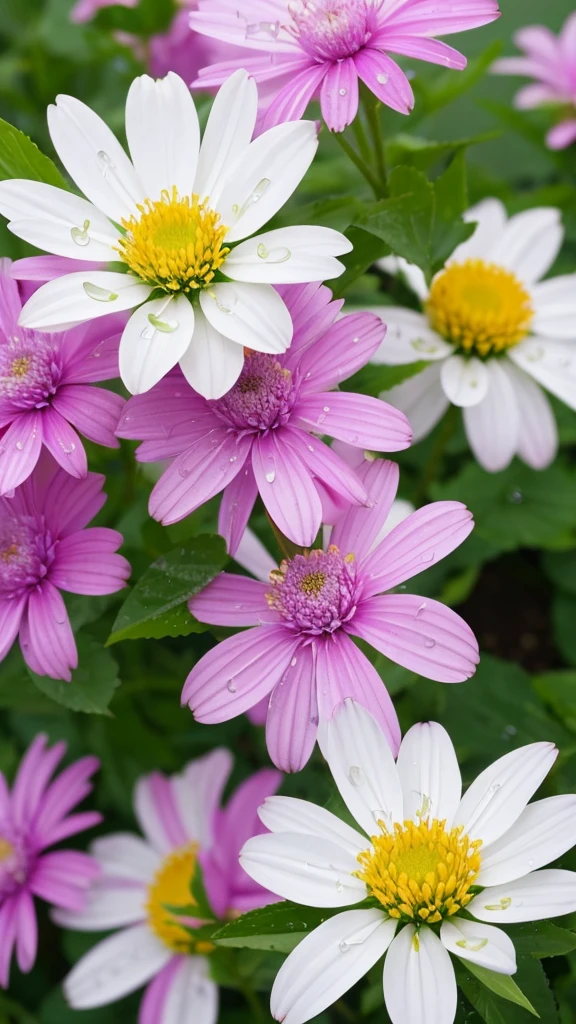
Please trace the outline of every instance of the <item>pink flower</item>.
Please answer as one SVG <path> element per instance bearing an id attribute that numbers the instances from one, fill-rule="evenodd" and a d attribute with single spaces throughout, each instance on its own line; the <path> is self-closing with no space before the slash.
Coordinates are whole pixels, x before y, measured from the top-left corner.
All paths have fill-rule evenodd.
<path id="1" fill-rule="evenodd" d="M 130 8 L 135 8 L 138 4 L 139 0 L 78 0 L 70 13 L 70 20 L 77 23 L 83 23 L 95 17 L 99 10 L 111 6 L 122 6 Z"/>
<path id="2" fill-rule="evenodd" d="M 266 726 L 267 747 L 274 764 L 290 772 L 304 767 L 314 747 L 319 719 L 328 720 L 337 704 L 350 696 L 369 710 L 381 725 L 394 751 L 398 750 L 400 732 L 394 707 L 378 673 L 350 637 L 360 637 L 387 657 L 410 670 L 442 682 L 461 682 L 474 674 L 479 649 L 473 634 L 461 617 L 438 602 L 410 594 L 396 594 L 393 589 L 446 556 L 462 543 L 473 527 L 471 513 L 459 502 L 435 502 L 412 513 L 374 546 L 391 509 L 398 485 L 398 467 L 392 462 L 378 460 L 366 463 L 360 471 L 369 496 L 366 508 L 351 508 L 334 525 L 329 548 L 295 556 L 270 574 L 270 584 L 224 572 L 188 603 L 191 613 L 203 622 L 230 627 L 253 627 L 218 644 L 199 661 L 186 680 L 182 697 L 201 723 L 223 722 L 245 712 L 271 692 Z"/>
<path id="3" fill-rule="evenodd" d="M 91 386 L 94 382 L 118 377 L 118 346 L 124 318 L 108 317 L 104 324 L 96 322 L 49 335 L 17 325 L 22 306 L 18 284 L 12 277 L 10 260 L 0 260 L 0 431 L 5 430 L 0 445 L 0 495 L 6 495 L 28 478 L 34 469 L 44 445 L 63 468 L 74 477 L 81 478 L 87 475 L 87 461 L 85 449 L 74 427 L 91 440 L 109 447 L 118 447 L 115 431 L 124 401 L 122 397 L 107 390 Z"/>
<path id="4" fill-rule="evenodd" d="M 37 950 L 37 924 L 34 900 L 36 896 L 59 908 L 78 911 L 83 907 L 88 887 L 101 870 L 91 856 L 69 849 L 44 854 L 47 848 L 100 822 L 102 816 L 96 812 L 68 813 L 92 791 L 90 779 L 100 764 L 96 757 L 86 757 L 67 767 L 56 781 L 49 781 L 66 751 L 66 743 L 60 742 L 47 750 L 47 737 L 39 734 L 29 747 L 20 764 L 11 792 L 0 772 L 0 986 L 7 988 L 11 958 L 15 946 L 18 966 L 25 974 L 33 968 Z"/>
<path id="5" fill-rule="evenodd" d="M 276 87 L 276 93 L 264 121 L 264 127 L 300 118 L 311 100 L 319 95 L 323 116 L 330 130 L 340 132 L 353 121 L 358 111 L 359 79 L 363 81 L 377 98 L 393 109 L 406 114 L 412 109 L 414 97 L 406 75 L 387 54 L 394 53 L 462 70 L 466 64 L 466 58 L 456 50 L 431 37 L 476 28 L 495 20 L 499 15 L 497 0 L 463 0 L 443 6 L 435 0 L 243 0 L 242 4 L 223 0 L 198 0 L 198 12 L 190 14 L 190 25 L 195 31 L 226 43 L 245 47 L 249 56 L 242 61 L 234 59 L 205 68 L 193 84 L 204 89 L 219 84 L 236 68 L 242 65 L 255 79 Z"/>
<path id="6" fill-rule="evenodd" d="M 105 477 L 90 472 L 83 480 L 77 480 L 60 470 L 47 455 L 39 463 L 32 475 L 15 492 L 12 498 L 0 498 L 0 661 L 6 656 L 18 634 L 23 655 L 31 671 L 58 679 L 70 680 L 72 671 L 78 664 L 76 647 L 67 612 L 60 590 L 83 595 L 106 595 L 120 590 L 130 573 L 129 562 L 115 552 L 123 541 L 122 534 L 104 527 L 84 529 L 105 503 L 106 497 L 102 490 Z"/>
<path id="7" fill-rule="evenodd" d="M 278 288 L 292 318 L 295 334 L 289 350 L 281 356 L 250 352 L 238 381 L 222 399 L 207 401 L 191 389 L 179 371 L 170 374 L 149 392 L 128 400 L 117 435 L 145 441 L 137 453 L 141 462 L 175 458 L 152 492 L 149 513 L 165 524 L 177 522 L 224 489 L 218 527 L 234 554 L 259 492 L 272 520 L 296 545 L 311 546 L 322 521 L 322 498 L 326 489 L 340 501 L 362 503 L 367 495 L 356 473 L 324 443 L 309 433 L 327 434 L 362 448 L 391 452 L 409 447 L 411 431 L 405 416 L 383 401 L 362 395 L 329 391 L 369 361 L 386 332 L 381 319 L 369 314 L 350 315 L 335 321 L 343 303 L 332 301 L 329 289 L 316 284 Z"/>
<path id="8" fill-rule="evenodd" d="M 576 141 L 576 12 L 572 12 L 566 20 L 557 37 L 547 27 L 537 25 L 524 27 L 514 35 L 514 40 L 519 49 L 524 50 L 524 56 L 505 58 L 496 61 L 491 69 L 496 73 L 531 77 L 535 82 L 520 89 L 515 98 L 515 106 L 520 109 L 530 109 L 547 104 L 560 104 L 568 109 L 567 114 L 547 134 L 547 144 L 552 149 L 563 149 Z"/>
<path id="9" fill-rule="evenodd" d="M 103 872 L 92 888 L 87 907 L 79 912 L 60 912 L 54 916 L 60 925 L 86 931 L 121 930 L 96 945 L 73 969 L 63 985 L 71 1007 L 81 1009 L 107 1005 L 148 984 L 139 1012 L 139 1024 L 160 1024 L 185 1019 L 200 1024 L 215 1024 L 218 1016 L 218 988 L 210 976 L 208 954 L 215 948 L 206 939 L 192 936 L 166 908 L 191 905 L 190 884 L 200 864 L 206 895 L 217 920 L 274 902 L 277 898 L 250 879 L 239 865 L 238 852 L 248 838 L 267 831 L 258 820 L 257 807 L 278 789 L 282 776 L 270 769 L 263 769 L 241 783 L 224 809 L 219 804 L 233 763 L 229 751 L 219 748 L 202 758 L 190 762 L 182 773 L 168 778 L 158 772 L 140 779 L 135 790 L 135 813 L 145 838 L 127 832 L 111 835 L 93 842 L 92 851 Z M 190 927 L 203 924 L 187 916 L 183 922 Z"/>

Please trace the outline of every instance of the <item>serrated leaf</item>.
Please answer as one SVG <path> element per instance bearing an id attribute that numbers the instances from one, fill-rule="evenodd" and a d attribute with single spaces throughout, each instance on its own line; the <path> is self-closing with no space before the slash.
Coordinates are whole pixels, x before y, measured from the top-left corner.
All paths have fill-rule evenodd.
<path id="1" fill-rule="evenodd" d="M 92 714 L 106 714 L 115 691 L 120 684 L 117 664 L 109 651 L 87 634 L 77 633 L 76 638 L 79 662 L 78 668 L 73 672 L 71 682 L 55 680 L 45 676 L 40 676 L 28 669 L 30 675 L 38 689 L 57 703 L 71 710 Z"/>
<path id="2" fill-rule="evenodd" d="M 435 272 L 441 269 L 456 247 L 468 239 L 475 231 L 475 223 L 467 223 L 462 220 L 462 215 L 468 206 L 465 151 L 461 149 L 453 158 L 447 169 L 434 183 L 435 201 L 435 215 L 431 241 L 432 251 L 432 270 Z"/>
<path id="3" fill-rule="evenodd" d="M 22 132 L 4 120 L 0 119 L 0 180 L 16 178 L 21 178 L 43 182 L 66 190 L 70 188 L 67 182 L 54 163 L 40 151 L 34 142 Z"/>
<path id="4" fill-rule="evenodd" d="M 390 197 L 373 204 L 359 223 L 361 227 L 384 240 L 394 253 L 421 267 L 425 274 L 429 274 L 431 269 L 431 236 L 434 217 L 434 189 L 424 174 L 412 167 L 406 166 L 396 166 L 389 176 Z"/>
<path id="5" fill-rule="evenodd" d="M 538 1013 L 516 983 L 511 976 L 495 972 L 479 965 L 470 960 L 461 960 L 464 965 L 485 987 L 498 996 L 523 1008 L 534 1016 L 539 1017 Z"/>
<path id="6" fill-rule="evenodd" d="M 288 901 L 283 901 L 247 913 L 227 924 L 212 936 L 214 942 L 220 946 L 266 950 L 288 953 L 308 934 L 325 920 L 342 910 L 329 910 L 305 907 Z"/>
<path id="7" fill-rule="evenodd" d="M 197 536 L 157 559 L 144 574 L 132 590 L 119 612 L 107 643 L 112 644 L 126 639 L 155 638 L 186 635 L 193 632 L 202 632 L 205 627 L 195 621 L 187 610 L 185 602 L 201 590 L 222 570 L 228 559 L 225 542 L 221 537 L 212 535 Z"/>
<path id="8" fill-rule="evenodd" d="M 359 279 L 372 264 L 390 253 L 390 248 L 383 239 L 360 226 L 354 225 L 346 230 L 345 234 L 353 246 L 352 251 L 339 258 L 346 268 L 342 275 L 330 285 L 335 299 L 342 297 L 354 282 Z"/>
<path id="9" fill-rule="evenodd" d="M 509 926 L 505 929 L 513 942 L 517 955 L 530 955 L 537 958 L 542 958 L 566 955 L 576 949 L 576 933 L 566 928 L 561 927 L 549 921 L 543 921 Z"/>

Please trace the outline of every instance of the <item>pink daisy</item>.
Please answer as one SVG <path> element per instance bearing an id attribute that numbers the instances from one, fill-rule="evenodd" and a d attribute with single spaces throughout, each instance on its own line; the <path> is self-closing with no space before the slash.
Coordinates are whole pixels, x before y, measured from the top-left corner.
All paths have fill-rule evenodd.
<path id="1" fill-rule="evenodd" d="M 257 81 L 276 86 L 276 93 L 264 121 L 264 127 L 300 118 L 313 98 L 319 96 L 324 120 L 332 131 L 340 132 L 353 121 L 358 111 L 360 79 L 376 97 L 391 108 L 405 114 L 409 113 L 414 103 L 412 90 L 405 74 L 388 54 L 394 53 L 462 70 L 467 59 L 455 49 L 431 37 L 459 32 L 484 25 L 496 19 L 500 13 L 496 0 L 460 0 L 441 5 L 435 0 L 242 0 L 198 0 L 198 12 L 191 12 L 190 25 L 195 31 L 220 41 L 244 47 L 255 55 L 242 60 L 232 59 L 204 68 L 193 85 L 206 88 L 222 83 L 235 68 L 244 67 Z"/>
<path id="2" fill-rule="evenodd" d="M 411 594 L 395 593 L 394 589 L 457 548 L 474 528 L 471 513 L 459 502 L 434 502 L 409 515 L 380 542 L 376 542 L 391 509 L 398 485 L 398 467 L 391 462 L 376 459 L 359 470 L 369 495 L 366 508 L 351 508 L 334 525 L 328 550 L 314 550 L 291 558 L 270 574 L 270 584 L 224 572 L 188 603 L 191 613 L 202 622 L 230 627 L 253 627 L 218 644 L 197 663 L 186 680 L 182 696 L 200 722 L 223 722 L 245 712 L 271 693 L 266 724 L 267 747 L 274 763 L 286 771 L 297 771 L 306 764 L 315 743 L 319 719 L 329 720 L 335 707 L 349 695 L 369 710 L 380 723 L 394 751 L 398 750 L 400 732 L 394 707 L 378 673 L 350 637 L 357 636 L 397 663 L 428 678 L 455 684 L 472 676 L 479 658 L 475 637 L 461 617 L 438 602 Z"/>
<path id="3" fill-rule="evenodd" d="M 330 391 L 371 359 L 387 329 L 379 318 L 370 314 L 354 314 L 335 320 L 343 304 L 332 300 L 328 288 L 315 284 L 278 288 L 294 323 L 294 341 L 283 356 L 252 352 L 247 355 L 239 380 L 222 399 L 207 401 L 189 387 L 179 371 L 173 372 L 149 392 L 128 400 L 117 435 L 144 440 L 136 457 L 144 462 L 175 458 L 151 493 L 150 514 L 167 525 L 179 521 L 224 489 L 218 527 L 233 554 L 242 536 L 258 492 L 277 527 L 298 545 L 311 546 L 322 521 L 322 499 L 326 491 L 347 502 L 363 503 L 367 494 L 356 472 L 311 432 L 331 435 L 357 447 L 389 452 L 408 448 L 412 434 L 406 417 L 381 400 L 357 394 Z"/>
<path id="4" fill-rule="evenodd" d="M 0 444 L 0 495 L 6 495 L 28 478 L 34 469 L 44 445 L 66 472 L 77 478 L 85 477 L 88 471 L 86 452 L 75 427 L 88 439 L 109 447 L 118 447 L 115 431 L 124 401 L 120 395 L 91 385 L 95 382 L 118 377 L 118 352 L 120 336 L 125 318 L 115 316 L 65 331 L 48 335 L 18 325 L 22 302 L 17 281 L 11 277 L 11 260 L 0 260 L 0 432 L 4 431 Z"/>
<path id="5" fill-rule="evenodd" d="M 524 27 L 514 35 L 514 40 L 519 49 L 524 50 L 524 56 L 504 58 L 495 62 L 491 69 L 497 73 L 530 77 L 535 80 L 532 84 L 525 86 L 516 94 L 515 103 L 517 108 L 526 110 L 548 104 L 559 104 L 566 109 L 565 115 L 547 134 L 547 144 L 552 149 L 562 149 L 576 142 L 576 11 L 568 16 L 558 36 L 554 35 L 548 27 L 537 25 Z"/>
<path id="6" fill-rule="evenodd" d="M 15 492 L 12 498 L 0 498 L 0 661 L 6 656 L 18 634 L 23 657 L 32 671 L 58 679 L 71 680 L 71 672 L 78 664 L 76 645 L 66 609 L 60 590 L 83 595 L 102 595 L 114 593 L 124 587 L 131 568 L 124 557 L 115 553 L 123 542 L 122 534 L 104 527 L 84 529 L 107 500 L 103 492 L 104 476 L 90 472 L 82 481 L 70 477 L 47 456 L 42 458 L 31 476 Z"/>
<path id="7" fill-rule="evenodd" d="M 34 965 L 37 949 L 37 924 L 34 900 L 36 896 L 59 908 L 78 911 L 83 907 L 88 887 L 101 871 L 93 858 L 83 853 L 68 849 L 45 854 L 47 848 L 100 822 L 102 816 L 96 812 L 68 813 L 92 791 L 90 779 L 100 764 L 96 757 L 86 757 L 67 767 L 56 781 L 49 782 L 66 751 L 66 743 L 60 742 L 47 750 L 47 736 L 38 735 L 29 747 L 20 764 L 11 792 L 0 772 L 0 986 L 7 988 L 12 954 L 15 946 L 18 966 L 22 972 L 28 973 Z"/>
<path id="8" fill-rule="evenodd" d="M 215 947 L 205 938 L 192 936 L 166 908 L 191 905 L 190 885 L 199 864 L 206 892 L 215 919 L 221 920 L 274 901 L 278 898 L 251 880 L 238 863 L 239 850 L 248 838 L 266 832 L 256 815 L 259 804 L 278 790 L 281 774 L 268 768 L 255 773 L 237 788 L 224 809 L 220 800 L 232 767 L 232 757 L 228 750 L 220 748 L 188 764 L 182 773 L 168 778 L 158 772 L 140 779 L 135 790 L 135 812 L 144 838 L 132 833 L 119 833 L 96 840 L 91 849 L 103 872 L 91 889 L 87 906 L 78 912 L 58 912 L 54 917 L 62 926 L 87 931 L 121 929 L 95 946 L 73 969 L 64 984 L 65 994 L 72 1008 L 81 1009 L 103 1006 L 120 999 L 144 985 L 148 986 L 139 1010 L 138 1024 L 165 1024 L 192 1021 L 196 1024 L 216 1024 L 218 1013 L 218 987 L 210 977 L 209 958 Z M 190 928 L 203 923 L 190 918 L 183 919 Z"/>

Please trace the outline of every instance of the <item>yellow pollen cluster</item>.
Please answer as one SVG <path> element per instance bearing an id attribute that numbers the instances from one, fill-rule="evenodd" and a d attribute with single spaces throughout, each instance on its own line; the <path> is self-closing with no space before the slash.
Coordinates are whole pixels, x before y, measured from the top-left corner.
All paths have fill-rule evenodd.
<path id="1" fill-rule="evenodd" d="M 326 581 L 326 574 L 320 571 L 313 571 L 308 574 L 300 581 L 299 588 L 302 592 L 308 595 L 318 596 L 321 592 Z"/>
<path id="2" fill-rule="evenodd" d="M 449 264 L 433 281 L 425 308 L 433 329 L 464 352 L 484 357 L 504 351 L 520 342 L 528 333 L 534 314 L 530 296 L 514 273 L 500 266 L 477 259 L 470 259 L 460 263 Z"/>
<path id="3" fill-rule="evenodd" d="M 221 267 L 231 250 L 222 244 L 228 228 L 219 224 L 220 215 L 211 209 L 195 195 L 179 197 L 177 189 L 173 187 L 170 191 L 164 190 L 159 201 L 146 200 L 144 205 L 137 206 L 141 216 L 121 221 L 127 234 L 119 240 L 118 252 L 131 271 L 143 281 L 170 293 L 189 293 L 207 286 L 213 281 L 216 271 Z"/>
<path id="4" fill-rule="evenodd" d="M 30 360 L 27 356 L 15 358 L 10 369 L 11 376 L 21 379 L 27 374 L 29 368 Z"/>
<path id="5" fill-rule="evenodd" d="M 470 891 L 480 870 L 481 858 L 479 852 L 481 841 L 471 842 L 461 827 L 446 831 L 445 822 L 434 819 L 419 822 L 405 821 L 403 825 L 395 824 L 393 834 L 387 833 L 372 837 L 373 848 L 360 854 L 358 858 L 362 869 L 356 874 L 367 886 L 370 892 L 383 906 L 391 917 L 416 922 L 436 923 L 457 913 L 470 902 L 474 894 Z"/>
<path id="6" fill-rule="evenodd" d="M 183 920 L 190 924 L 190 918 L 179 918 L 172 913 L 165 907 L 188 907 L 194 902 L 189 889 L 196 868 L 197 853 L 197 844 L 191 844 L 173 852 L 165 859 L 148 888 L 148 901 L 146 907 L 149 925 L 157 936 L 174 952 L 208 954 L 214 949 L 213 943 L 202 941 L 197 942 L 181 923 Z"/>
<path id="7" fill-rule="evenodd" d="M 2 837 L 0 837 L 0 862 L 10 859 L 14 853 L 14 849 L 13 845 L 9 841 Z"/>
<path id="8" fill-rule="evenodd" d="M 0 551 L 0 560 L 7 562 L 15 556 L 17 556 L 19 550 L 17 544 L 13 542 L 9 547 L 4 549 L 5 550 Z M 6 841 L 0 839 L 0 852 L 1 850 L 1 844 Z M 0 859 L 1 857 L 1 851 L 0 853 Z"/>

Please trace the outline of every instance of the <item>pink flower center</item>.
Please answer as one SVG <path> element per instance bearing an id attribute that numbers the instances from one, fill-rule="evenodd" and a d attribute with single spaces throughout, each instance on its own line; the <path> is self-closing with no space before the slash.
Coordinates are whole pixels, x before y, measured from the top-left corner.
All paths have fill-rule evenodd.
<path id="1" fill-rule="evenodd" d="M 242 431 L 265 431 L 285 424 L 288 420 L 296 398 L 296 392 L 290 371 L 282 367 L 274 355 L 258 353 L 249 353 L 246 358 L 242 372 L 236 384 L 224 397 L 211 403 L 215 412 L 229 426 Z"/>
<path id="2" fill-rule="evenodd" d="M 23 330 L 20 335 L 12 337 L 0 345 L 0 401 L 7 403 L 16 411 L 41 408 L 47 405 L 57 389 L 61 376 L 61 366 L 58 351 L 57 336 L 48 337 L 38 332 Z"/>
<path id="3" fill-rule="evenodd" d="M 288 5 L 293 24 L 288 29 L 298 40 L 303 49 L 312 57 L 319 61 L 337 61 L 352 56 L 366 44 L 377 27 L 377 16 L 382 0 L 295 0 Z"/>
<path id="4" fill-rule="evenodd" d="M 326 551 L 316 549 L 282 562 L 281 566 L 270 574 L 272 589 L 266 596 L 269 606 L 280 614 L 286 623 L 295 631 L 313 635 L 333 632 L 354 615 L 357 603 L 356 568 L 353 555 L 343 556 L 337 547 L 332 546 Z"/>
<path id="5" fill-rule="evenodd" d="M 29 856 L 24 843 L 18 835 L 5 831 L 0 834 L 0 900 L 12 894 L 24 884 L 28 875 L 29 867 Z"/>
<path id="6" fill-rule="evenodd" d="M 3 502 L 5 508 L 0 508 L 0 599 L 8 599 L 15 598 L 24 591 L 37 585 L 46 575 L 54 556 L 55 545 L 43 522 L 28 516 L 16 517 L 13 513 L 6 511 L 6 505 L 10 498 Z"/>

